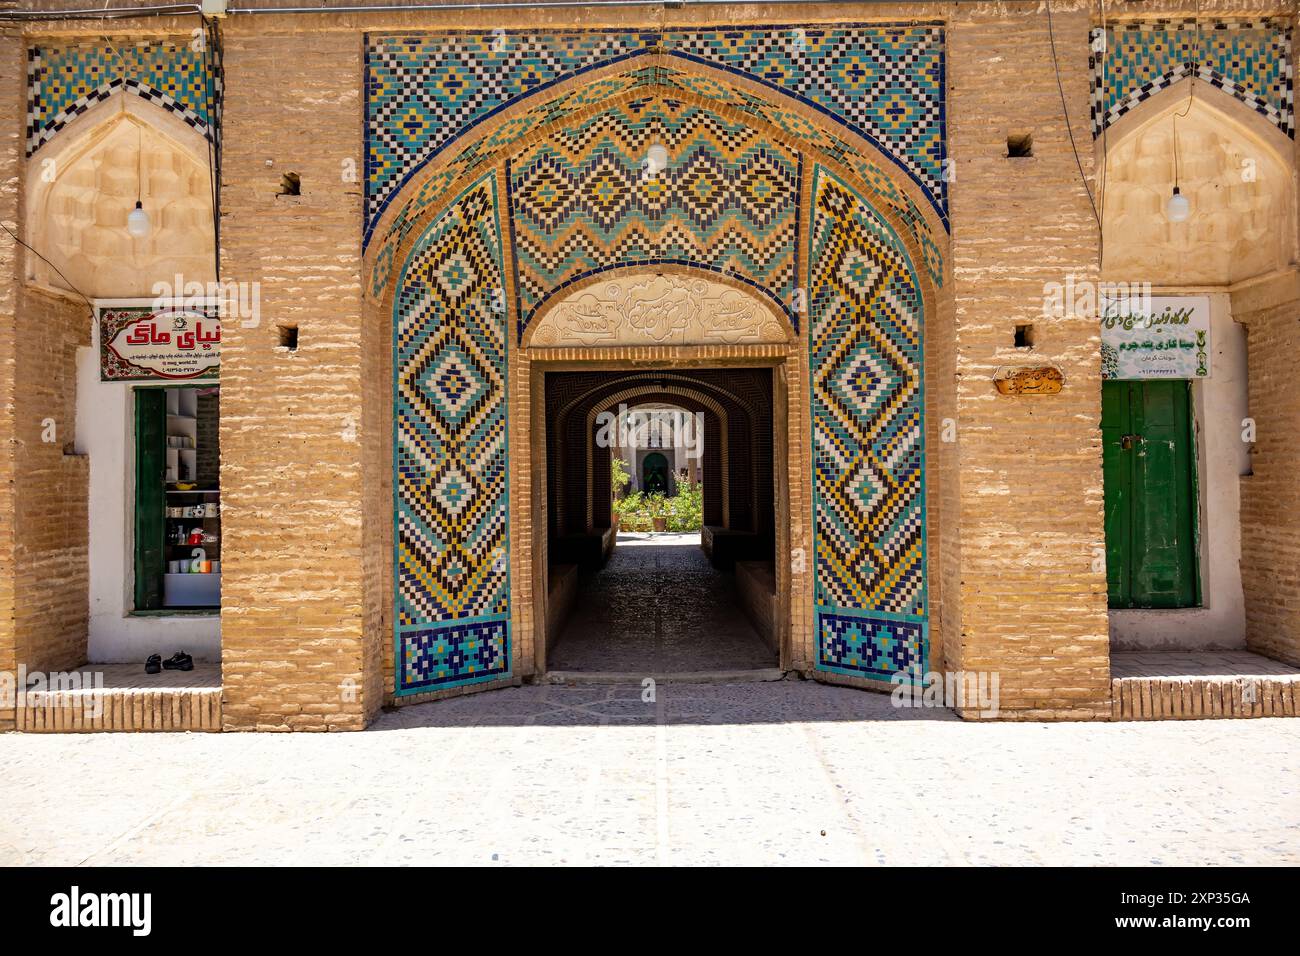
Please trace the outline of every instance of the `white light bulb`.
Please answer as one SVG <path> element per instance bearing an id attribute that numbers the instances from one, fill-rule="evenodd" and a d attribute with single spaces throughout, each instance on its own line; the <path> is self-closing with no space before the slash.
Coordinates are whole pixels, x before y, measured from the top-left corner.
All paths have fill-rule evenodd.
<path id="1" fill-rule="evenodd" d="M 146 238 L 151 233 L 151 222 L 147 213 L 143 210 L 141 201 L 137 201 L 135 208 L 127 217 L 127 231 L 132 237 L 140 239 Z"/>
<path id="2" fill-rule="evenodd" d="M 1166 210 L 1167 218 L 1172 222 L 1182 222 L 1188 219 L 1190 215 L 1190 204 L 1187 198 L 1181 194 L 1178 187 L 1174 187 L 1173 193 L 1167 203 Z"/>
<path id="3" fill-rule="evenodd" d="M 660 143 L 653 143 L 648 149 L 646 159 L 647 169 L 652 174 L 665 170 L 667 167 L 669 158 L 667 148 Z"/>

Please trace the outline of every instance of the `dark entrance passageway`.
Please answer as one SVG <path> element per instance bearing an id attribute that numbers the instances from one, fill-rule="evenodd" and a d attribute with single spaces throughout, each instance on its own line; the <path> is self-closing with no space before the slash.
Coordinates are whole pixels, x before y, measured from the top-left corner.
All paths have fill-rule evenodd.
<path id="1" fill-rule="evenodd" d="M 734 577 L 711 566 L 700 546 L 699 534 L 621 533 L 608 564 L 582 586 L 578 603 L 552 650 L 550 666 L 552 670 L 588 672 L 594 671 L 675 674 L 690 672 L 773 668 L 778 665 L 777 655 L 754 628 L 741 605 Z"/>
<path id="2" fill-rule="evenodd" d="M 776 669 L 780 664 L 780 628 L 773 562 L 776 534 L 773 379 L 771 367 L 700 369 L 558 371 L 545 374 L 548 575 L 546 668 L 549 672 L 653 675 Z"/>

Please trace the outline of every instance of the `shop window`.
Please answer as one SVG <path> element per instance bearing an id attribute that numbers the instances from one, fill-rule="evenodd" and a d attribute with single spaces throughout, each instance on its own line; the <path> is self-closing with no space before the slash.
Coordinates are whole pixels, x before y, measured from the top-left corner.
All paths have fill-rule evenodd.
<path id="1" fill-rule="evenodd" d="M 219 470 L 219 389 L 215 386 L 143 388 L 135 389 L 135 611 L 146 612 L 173 609 L 219 609 L 221 570 L 221 512 Z"/>

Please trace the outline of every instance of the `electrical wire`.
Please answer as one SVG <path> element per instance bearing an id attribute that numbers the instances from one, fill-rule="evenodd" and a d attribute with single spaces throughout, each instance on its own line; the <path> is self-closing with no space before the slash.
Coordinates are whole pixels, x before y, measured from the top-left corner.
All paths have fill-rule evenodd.
<path id="1" fill-rule="evenodd" d="M 214 279 L 218 284 L 221 280 L 220 265 L 220 150 L 218 142 L 219 124 L 215 105 L 217 101 L 216 85 L 217 79 L 215 71 L 219 68 L 220 50 L 216 46 L 219 42 L 219 32 L 215 21 L 211 25 L 211 36 L 209 36 L 209 20 L 200 12 L 200 19 L 203 43 L 202 48 L 206 76 L 205 91 L 205 101 L 208 119 L 207 150 L 208 158 L 214 246 Z"/>
<path id="2" fill-rule="evenodd" d="M 94 315 L 94 306 L 90 299 L 63 273 L 61 269 L 37 250 L 18 236 L 8 225 L 0 220 L 0 227 L 17 243 L 35 255 L 49 266 L 61 277 L 68 287 L 83 299 L 90 311 L 93 321 Z"/>
<path id="3" fill-rule="evenodd" d="M 1179 187 L 1179 152 L 1177 126 L 1177 119 L 1186 118 L 1192 106 L 1195 80 L 1200 68 L 1202 52 L 1202 37 L 1200 19 L 1200 0 L 1196 0 L 1195 16 L 1196 30 L 1196 40 L 1195 59 L 1189 74 L 1189 91 L 1186 105 L 1181 113 L 1175 113 L 1172 118 L 1173 132 L 1174 186 L 1176 192 Z"/>
<path id="4" fill-rule="evenodd" d="M 1057 56 L 1052 17 L 1051 0 L 1045 0 L 1050 42 L 1053 64 L 1067 132 L 1081 180 L 1097 223 L 1100 237 L 1102 230 L 1102 221 L 1090 186 L 1083 168 L 1073 132 L 1063 87 Z"/>

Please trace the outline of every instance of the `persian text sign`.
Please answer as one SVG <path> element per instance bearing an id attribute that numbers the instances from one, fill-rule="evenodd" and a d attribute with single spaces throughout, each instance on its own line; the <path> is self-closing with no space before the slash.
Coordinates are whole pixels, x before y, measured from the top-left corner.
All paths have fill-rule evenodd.
<path id="1" fill-rule="evenodd" d="M 176 380 L 218 377 L 221 343 L 221 323 L 215 309 L 130 307 L 104 307 L 99 312 L 101 381 Z"/>
<path id="2" fill-rule="evenodd" d="M 1147 296 L 1124 299 L 1104 297 L 1100 303 L 1103 379 L 1181 379 L 1202 378 L 1210 376 L 1210 305 L 1208 296 Z"/>

